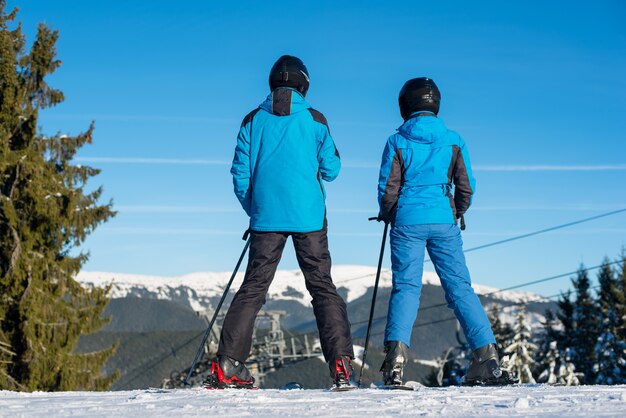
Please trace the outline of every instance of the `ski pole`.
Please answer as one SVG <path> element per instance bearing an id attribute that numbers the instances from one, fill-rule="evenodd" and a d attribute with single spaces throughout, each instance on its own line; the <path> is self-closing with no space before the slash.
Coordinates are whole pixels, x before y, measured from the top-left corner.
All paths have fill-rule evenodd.
<path id="1" fill-rule="evenodd" d="M 385 224 L 377 270 L 370 312 L 367 328 L 365 343 L 363 354 L 362 364 L 359 378 L 358 382 L 358 386 L 360 389 L 364 370 L 367 352 L 374 312 L 377 293 L 381 271 L 384 252 L 389 223 L 385 221 Z M 374 218 L 369 218 L 369 220 L 380 220 L 376 217 L 372 217 Z"/>
<path id="2" fill-rule="evenodd" d="M 202 341 L 197 351 L 195 358 L 183 383 L 184 386 L 187 386 L 195 367 L 201 356 L 213 326 L 217 318 L 218 314 L 237 273 L 248 249 L 251 243 L 250 232 L 247 229 L 242 238 L 246 243 L 233 272 L 213 315 L 205 333 Z"/>

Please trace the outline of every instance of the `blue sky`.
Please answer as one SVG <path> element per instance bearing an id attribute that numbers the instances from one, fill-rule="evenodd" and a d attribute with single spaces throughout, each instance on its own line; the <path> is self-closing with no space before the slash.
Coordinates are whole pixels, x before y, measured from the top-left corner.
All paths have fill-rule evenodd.
<path id="1" fill-rule="evenodd" d="M 198 271 L 231 271 L 244 243 L 239 239 L 248 222 L 233 194 L 229 167 L 241 118 L 262 101 L 268 92 L 267 77 L 271 65 L 283 53 L 301 57 L 311 73 L 310 103 L 327 117 L 344 166 L 338 179 L 327 186 L 330 247 L 334 263 L 376 265 L 383 226 L 366 220 L 377 212 L 376 191 L 379 159 L 386 139 L 401 124 L 396 94 L 406 79 L 425 75 L 435 79 L 442 92 L 441 118 L 467 140 L 478 183 L 474 204 L 466 218 L 465 245 L 469 247 L 626 207 L 626 155 L 623 150 L 626 126 L 626 5 L 621 1 L 503 2 L 265 2 L 135 1 L 114 2 L 33 0 L 8 2 L 21 8 L 19 17 L 31 43 L 38 22 L 45 22 L 61 32 L 57 51 L 64 64 L 49 81 L 66 94 L 66 102 L 41 114 L 40 124 L 44 133 L 78 133 L 96 121 L 95 142 L 81 151 L 77 161 L 103 169 L 92 185 L 104 185 L 106 198 L 113 199 L 119 215 L 98 229 L 84 244 L 92 256 L 84 269 L 145 274 L 175 275 Z M 591 266 L 599 263 L 605 255 L 615 257 L 626 243 L 626 213 L 586 224 L 469 254 L 468 263 L 475 282 L 501 287 L 575 270 L 581 262 Z M 569 286 L 567 278 L 526 289 L 550 295 Z M 280 268 L 297 268 L 292 248 L 287 249 Z"/>

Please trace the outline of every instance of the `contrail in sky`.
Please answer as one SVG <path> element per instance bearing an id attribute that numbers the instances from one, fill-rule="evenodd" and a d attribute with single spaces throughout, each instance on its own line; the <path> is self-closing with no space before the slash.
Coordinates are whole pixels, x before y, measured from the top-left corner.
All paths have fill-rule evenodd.
<path id="1" fill-rule="evenodd" d="M 472 168 L 475 171 L 486 171 L 517 172 L 526 171 L 526 172 L 533 171 L 619 171 L 626 170 L 626 164 L 616 164 L 612 165 L 509 165 L 511 166 L 503 165 L 496 165 L 492 166 L 486 165 L 478 165 Z"/>
<path id="2" fill-rule="evenodd" d="M 92 163 L 115 164 L 158 164 L 187 165 L 230 165 L 232 161 L 203 159 L 182 159 L 160 158 L 111 157 L 77 157 L 74 161 L 81 163 Z"/>
<path id="3" fill-rule="evenodd" d="M 626 170 L 626 164 L 610 164 L 606 165 L 477 165 L 473 167 L 473 171 L 508 172 L 532 172 L 551 171 L 555 172 L 570 171 L 622 171 Z M 231 161 L 227 160 L 211 159 L 158 158 L 122 157 L 76 157 L 75 161 L 81 163 L 124 164 L 155 164 L 188 165 L 230 165 Z M 343 168 L 358 169 L 379 169 L 379 164 L 371 162 L 354 162 L 348 161 L 343 163 Z"/>

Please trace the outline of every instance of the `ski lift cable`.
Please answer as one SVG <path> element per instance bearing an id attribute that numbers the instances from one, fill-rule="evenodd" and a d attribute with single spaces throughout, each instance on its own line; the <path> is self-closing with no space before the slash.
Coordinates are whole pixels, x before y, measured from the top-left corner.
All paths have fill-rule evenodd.
<path id="1" fill-rule="evenodd" d="M 118 383 L 128 384 L 136 380 L 168 359 L 173 356 L 171 349 L 170 351 L 151 362 L 147 362 L 136 367 L 126 376 L 118 381 Z M 174 348 L 174 351 L 178 351 L 195 341 L 204 335 L 204 331 L 192 337 L 180 345 Z M 304 333 L 292 334 L 288 330 L 289 334 L 288 338 L 295 338 L 307 335 L 317 334 L 317 331 L 315 331 Z M 283 341 L 287 341 L 287 339 L 283 337 Z M 138 373 L 133 373 L 134 371 L 138 371 Z"/>
<path id="2" fill-rule="evenodd" d="M 610 262 L 587 268 L 583 268 L 576 271 L 565 273 L 523 283 L 505 288 L 499 289 L 479 295 L 480 296 L 490 296 L 501 292 L 524 287 L 557 279 L 577 274 L 580 271 L 586 271 L 586 272 L 598 269 L 605 265 L 611 266 L 623 262 L 623 260 L 615 260 L 617 261 Z M 421 311 L 435 308 L 448 306 L 446 302 L 433 305 L 431 305 L 421 308 Z M 368 321 L 358 321 L 351 324 L 354 325 L 361 324 Z M 374 318 L 374 320 L 384 319 L 387 317 L 385 316 Z M 549 299 L 549 296 L 544 298 Z"/>
<path id="3" fill-rule="evenodd" d="M 612 211 L 575 221 L 547 228 L 533 232 L 490 243 L 470 248 L 464 250 L 465 253 L 479 250 L 490 247 L 499 245 L 513 241 L 545 233 L 564 228 L 576 225 L 609 216 L 615 215 L 621 213 L 626 212 L 626 207 L 618 210 Z"/>
<path id="4" fill-rule="evenodd" d="M 436 324 L 457 320 L 456 315 L 451 317 L 445 318 L 437 320 L 421 323 L 416 324 L 412 327 L 413 329 Z M 512 303 L 504 308 L 510 308 L 524 305 L 528 303 L 538 302 L 542 299 L 538 299 L 533 301 L 523 301 Z M 544 299 L 552 299 L 563 296 L 563 292 L 545 297 L 541 297 Z M 372 334 L 373 335 L 380 335 L 384 334 L 384 331 L 380 332 Z M 600 287 L 599 285 L 597 286 L 590 287 L 590 289 L 596 289 Z"/>
<path id="5" fill-rule="evenodd" d="M 117 383 L 129 384 L 145 374 L 149 371 L 153 369 L 164 361 L 173 356 L 171 349 L 167 354 L 161 356 L 153 361 L 144 363 L 137 366 L 126 376 L 121 379 Z M 174 351 L 178 351 L 183 348 L 195 341 L 199 338 L 203 336 L 204 332 L 203 331 L 192 337 L 180 345 L 174 348 Z M 137 370 L 140 372 L 134 375 L 133 372 Z"/>
<path id="6" fill-rule="evenodd" d="M 582 219 L 531 232 L 511 237 L 506 239 L 484 244 L 466 249 L 462 252 L 466 253 L 476 251 L 487 248 L 534 236 L 564 228 L 592 221 L 598 219 L 626 212 L 626 207 L 618 210 L 608 212 Z M 335 284 L 348 282 L 376 275 L 374 273 L 373 273 L 344 280 L 336 281 Z M 429 259 L 426 259 L 425 262 L 433 262 Z"/>

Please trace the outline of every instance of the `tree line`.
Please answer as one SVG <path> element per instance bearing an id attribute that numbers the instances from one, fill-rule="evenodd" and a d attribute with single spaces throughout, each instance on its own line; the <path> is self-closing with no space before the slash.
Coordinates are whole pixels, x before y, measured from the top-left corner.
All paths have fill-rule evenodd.
<path id="1" fill-rule="evenodd" d="M 617 263 L 612 263 L 606 258 L 597 274 L 597 285 L 592 286 L 588 270 L 581 266 L 576 276 L 571 279 L 573 289 L 560 295 L 557 311 L 548 310 L 540 326 L 532 328 L 523 306 L 519 307 L 512 324 L 503 321 L 501 309 L 494 305 L 489 315 L 500 352 L 508 358 L 508 368 L 520 377 L 521 382 L 570 385 L 587 384 L 602 384 L 609 385 L 626 383 L 626 254 L 623 249 Z"/>

